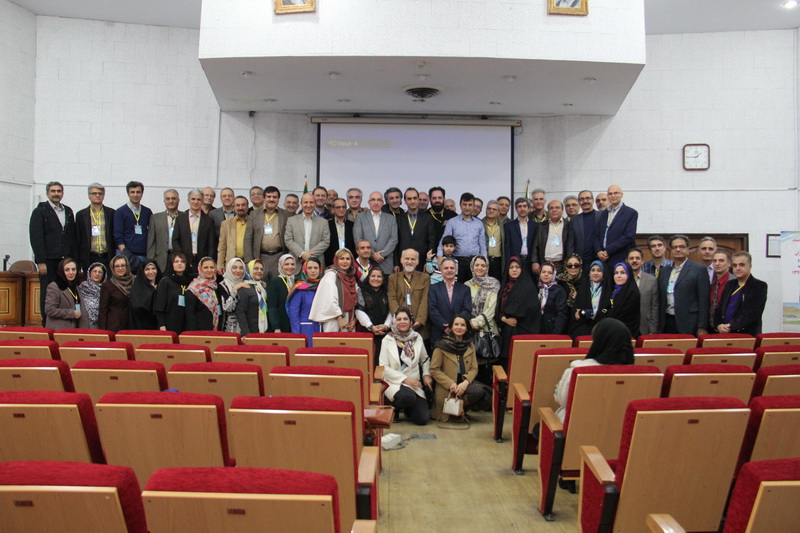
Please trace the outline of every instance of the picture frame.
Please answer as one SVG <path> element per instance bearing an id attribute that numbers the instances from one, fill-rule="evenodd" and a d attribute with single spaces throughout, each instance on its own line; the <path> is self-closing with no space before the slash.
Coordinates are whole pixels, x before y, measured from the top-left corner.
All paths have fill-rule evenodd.
<path id="1" fill-rule="evenodd" d="M 548 14 L 571 15 L 584 16 L 588 15 L 588 0 L 548 0 Z"/>
<path id="2" fill-rule="evenodd" d="M 274 14 L 311 13 L 316 12 L 316 0 L 274 0 Z"/>
<path id="3" fill-rule="evenodd" d="M 781 258 L 781 234 L 766 234 L 766 258 Z"/>

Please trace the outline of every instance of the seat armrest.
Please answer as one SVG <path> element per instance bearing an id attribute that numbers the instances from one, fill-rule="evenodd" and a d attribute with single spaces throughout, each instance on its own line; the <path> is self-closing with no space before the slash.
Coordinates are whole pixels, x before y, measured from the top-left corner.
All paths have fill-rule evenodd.
<path id="1" fill-rule="evenodd" d="M 502 366 L 498 365 L 492 366 L 493 377 L 499 382 L 507 382 L 508 378 L 506 373 Z"/>
<path id="2" fill-rule="evenodd" d="M 355 520 L 351 529 L 351 533 L 377 533 L 377 521 L 373 520 Z"/>
<path id="3" fill-rule="evenodd" d="M 563 432 L 563 425 L 561 421 L 557 417 L 552 409 L 548 407 L 543 407 L 539 409 L 540 417 L 543 423 L 548 427 L 551 432 L 555 433 L 559 432 Z"/>
<path id="4" fill-rule="evenodd" d="M 383 405 L 383 384 L 380 382 L 370 383 L 369 392 L 369 403 L 373 405 Z"/>
<path id="5" fill-rule="evenodd" d="M 648 514 L 646 521 L 647 525 L 652 533 L 685 533 L 685 529 L 669 514 Z"/>
<path id="6" fill-rule="evenodd" d="M 602 454 L 596 446 L 580 446 L 581 459 L 586 463 L 598 482 L 605 486 L 615 483 L 615 475 L 611 468 Z"/>
<path id="7" fill-rule="evenodd" d="M 375 367 L 373 374 L 373 381 L 381 381 L 383 380 L 384 372 L 384 367 L 379 365 Z"/>
<path id="8" fill-rule="evenodd" d="M 379 458 L 379 448 L 376 446 L 363 446 L 358 466 L 358 486 L 374 486 L 377 481 Z"/>
<path id="9" fill-rule="evenodd" d="M 529 402 L 531 401 L 529 392 L 527 390 L 522 384 L 517 383 L 513 383 L 512 387 L 514 391 L 514 395 L 519 398 L 520 402 Z"/>

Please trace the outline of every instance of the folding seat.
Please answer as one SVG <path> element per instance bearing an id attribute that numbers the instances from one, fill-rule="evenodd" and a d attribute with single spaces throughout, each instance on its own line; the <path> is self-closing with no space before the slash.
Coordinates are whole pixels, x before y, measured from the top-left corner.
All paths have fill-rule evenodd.
<path id="1" fill-rule="evenodd" d="M 213 395 L 173 392 L 134 392 L 130 393 L 109 393 L 102 396 L 96 405 L 97 419 L 108 463 L 129 466 L 134 469 L 140 483 L 146 481 L 154 471 L 160 468 L 195 466 L 233 466 L 228 449 L 225 407 L 222 398 Z"/>
<path id="2" fill-rule="evenodd" d="M 755 371 L 763 367 L 781 365 L 796 365 L 800 364 L 800 345 L 772 345 L 756 348 L 756 358 Z"/>
<path id="3" fill-rule="evenodd" d="M 188 363 L 211 362 L 211 352 L 208 346 L 184 344 L 144 344 L 135 349 L 136 359 L 142 361 L 147 361 L 158 362 L 164 365 L 168 370 L 174 363 Z"/>
<path id="4" fill-rule="evenodd" d="M 86 341 L 105 342 L 110 342 L 115 340 L 115 334 L 113 331 L 97 329 L 81 328 L 67 328 L 54 332 L 53 339 L 61 345 L 66 342 L 82 342 Z"/>
<path id="5" fill-rule="evenodd" d="M 715 347 L 713 348 L 691 348 L 687 350 L 683 364 L 721 364 L 742 365 L 746 366 L 752 370 L 756 362 L 756 355 L 754 351 L 745 349 L 725 347 Z"/>
<path id="6" fill-rule="evenodd" d="M 749 350 L 754 350 L 756 339 L 751 335 L 739 333 L 730 333 L 718 334 L 709 334 L 698 336 L 698 347 L 704 348 L 727 347 Z"/>
<path id="7" fill-rule="evenodd" d="M 752 397 L 761 396 L 772 396 L 795 395 L 800 394 L 800 365 L 774 365 L 776 366 L 763 367 L 758 370 L 753 388 Z"/>
<path id="8" fill-rule="evenodd" d="M 135 352 L 132 344 L 128 342 L 118 342 L 88 341 L 82 342 L 70 341 L 61 344 L 60 348 L 61 358 L 73 367 L 78 361 L 105 360 L 135 360 Z"/>
<path id="9" fill-rule="evenodd" d="M 246 336 L 243 340 L 245 345 L 283 346 L 289 349 L 290 358 L 298 348 L 303 348 L 307 347 L 307 337 L 303 334 L 286 333 L 282 332 L 280 333 L 252 333 Z"/>
<path id="10" fill-rule="evenodd" d="M 106 393 L 117 392 L 157 392 L 169 388 L 164 364 L 146 361 L 112 360 L 95 360 L 93 361 L 79 361 L 71 369 L 72 377 L 76 390 L 88 394 L 95 403 Z"/>
<path id="11" fill-rule="evenodd" d="M 0 328 L 0 340 L 53 340 L 54 329 L 42 327 L 33 327 L 29 326 L 25 327 L 11 326 Z"/>
<path id="12" fill-rule="evenodd" d="M 723 533 L 768 532 L 777 532 L 796 531 L 800 520 L 800 458 L 791 458 L 750 462 L 743 467 L 736 481 L 727 511 Z"/>
<path id="13" fill-rule="evenodd" d="M 593 340 L 591 335 L 583 335 L 581 336 L 577 336 L 574 341 L 574 347 L 588 348 L 592 346 L 591 345 Z"/>
<path id="14" fill-rule="evenodd" d="M 527 387 L 512 385 L 515 397 L 512 432 L 514 458 L 512 468 L 517 474 L 522 474 L 522 462 L 526 453 L 538 453 L 534 440 L 529 440 L 529 436 L 535 424 L 539 422 L 538 414 L 541 407 L 549 407 L 555 410 L 558 406 L 555 401 L 553 392 L 564 372 L 573 361 L 583 359 L 588 352 L 588 348 L 557 348 L 553 349 L 537 350 L 531 382 Z"/>
<path id="15" fill-rule="evenodd" d="M 334 368 L 348 368 L 360 371 L 364 377 L 362 381 L 362 387 L 364 406 L 373 403 L 379 403 L 382 390 L 382 384 L 373 382 L 382 376 L 382 367 L 375 368 L 375 374 L 369 360 L 368 352 L 362 348 L 334 347 L 312 347 L 310 348 L 299 348 L 290 359 L 292 366 L 322 366 Z"/>
<path id="16" fill-rule="evenodd" d="M 183 344 L 207 346 L 212 354 L 218 346 L 237 344 L 241 344 L 241 338 L 240 334 L 231 332 L 209 331 L 185 331 L 179 335 L 179 342 Z"/>
<path id="17" fill-rule="evenodd" d="M 69 461 L 105 463 L 92 402 L 88 395 L 74 392 L 40 391 L 8 391 L 0 393 L 0 426 L 3 430 L 0 434 L 0 461 Z"/>
<path id="18" fill-rule="evenodd" d="M 538 409 L 541 420 L 540 431 L 538 475 L 541 487 L 539 510 L 546 520 L 553 520 L 552 511 L 559 475 L 566 480 L 578 479 L 581 463 L 579 447 L 588 443 L 598 448 L 609 456 L 616 456 L 619 444 L 619 436 L 628 403 L 634 400 L 659 397 L 663 376 L 656 367 L 633 365 L 603 365 L 574 368 L 570 381 L 564 423 L 561 422 L 549 406 Z"/>
<path id="19" fill-rule="evenodd" d="M 229 406 L 232 399 L 239 396 L 264 396 L 264 384 L 262 370 L 259 365 L 247 364 L 214 362 L 204 363 L 180 363 L 172 365 L 168 373 L 168 378 L 171 388 L 186 392 L 217 395 L 222 398 L 226 406 Z"/>
<path id="20" fill-rule="evenodd" d="M 367 332 L 315 332 L 312 336 L 312 346 L 315 348 L 328 348 L 332 347 L 353 348 L 361 348 L 366 350 L 369 354 L 370 368 L 374 368 L 378 364 L 374 348 L 374 334 Z"/>
<path id="21" fill-rule="evenodd" d="M 73 381 L 70 374 L 69 365 L 63 361 L 39 359 L 6 359 L 0 361 L 0 391 L 50 391 L 75 392 Z"/>
<path id="22" fill-rule="evenodd" d="M 617 461 L 606 459 L 617 455 L 603 453 L 595 446 L 581 446 L 581 491 L 578 520 L 582 531 L 643 531 L 649 513 L 671 514 L 688 531 L 717 531 L 723 514 L 749 412 L 742 401 L 732 398 L 657 398 L 630 402 L 625 413 Z"/>
<path id="23" fill-rule="evenodd" d="M 749 367 L 742 365 L 712 364 L 696 364 L 692 365 L 671 365 L 665 371 L 661 397 L 729 397 L 736 398 L 744 402 L 749 401 L 755 379 L 755 374 Z"/>
<path id="24" fill-rule="evenodd" d="M 233 400 L 230 412 L 232 431 L 238 467 L 259 467 L 306 471 L 331 475 L 336 479 L 339 489 L 341 531 L 346 531 L 356 518 L 371 520 L 377 519 L 377 501 L 378 447 L 365 447 L 357 454 L 356 425 L 357 418 L 354 403 L 328 399 L 293 397 L 241 397 Z"/>
<path id="25" fill-rule="evenodd" d="M 115 340 L 122 342 L 129 342 L 136 348 L 143 344 L 172 343 L 178 343 L 178 337 L 177 333 L 171 331 L 153 330 L 121 330 L 115 334 Z"/>
<path id="26" fill-rule="evenodd" d="M 790 332 L 776 332 L 774 333 L 764 333 L 756 335 L 756 348 L 760 347 L 782 345 L 800 345 L 800 333 Z"/>
<path id="27" fill-rule="evenodd" d="M 751 411 L 739 457 L 737 469 L 749 461 L 756 461 L 800 457 L 800 405 L 800 395 L 792 396 L 761 396 L 752 398 L 749 405 Z"/>
<path id="28" fill-rule="evenodd" d="M 335 477 L 330 475 L 277 469 L 240 468 L 176 468 L 157 470 L 149 480 L 142 495 L 151 533 L 173 533 L 176 523 L 192 533 L 215 533 L 224 531 L 242 533 L 259 533 L 267 529 L 284 533 L 332 533 L 342 531 L 364 532 L 376 530 L 374 521 L 355 521 L 352 528 L 339 529 L 339 491 Z"/>
<path id="29" fill-rule="evenodd" d="M 647 335 L 640 335 L 637 340 L 636 347 L 653 348 L 657 347 L 668 348 L 677 348 L 685 353 L 689 348 L 693 348 L 697 346 L 697 338 L 688 334 L 651 334 Z"/>
<path id="30" fill-rule="evenodd" d="M 656 366 L 661 372 L 665 371 L 668 366 L 682 364 L 684 360 L 684 352 L 677 348 L 645 347 L 634 347 L 634 364 L 641 365 Z"/>
<path id="31" fill-rule="evenodd" d="M 58 342 L 50 340 L 35 340 L 21 339 L 19 340 L 0 340 L 0 359 L 32 359 L 61 360 Z"/>
<path id="32" fill-rule="evenodd" d="M 53 532 L 57 531 L 119 533 L 147 533 L 148 529 L 139 484 L 132 469 L 127 467 L 73 462 L 47 461 L 0 462 L 0 514 L 3 518 L 0 530 L 10 532 Z"/>
<path id="33" fill-rule="evenodd" d="M 289 348 L 282 346 L 272 346 L 249 344 L 242 345 L 231 345 L 221 346 L 216 349 L 212 355 L 212 360 L 216 362 L 250 364 L 255 364 L 261 367 L 263 374 L 268 374 L 273 367 L 278 366 L 286 366 L 290 364 Z"/>

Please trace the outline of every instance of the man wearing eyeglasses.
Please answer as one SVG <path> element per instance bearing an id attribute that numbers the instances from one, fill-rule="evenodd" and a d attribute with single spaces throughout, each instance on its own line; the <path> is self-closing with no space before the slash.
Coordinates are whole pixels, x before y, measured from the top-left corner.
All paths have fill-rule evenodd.
<path id="1" fill-rule="evenodd" d="M 570 218 L 574 234 L 576 253 L 580 255 L 582 260 L 585 265 L 590 265 L 597 255 L 594 249 L 594 239 L 595 229 L 600 217 L 601 212 L 594 209 L 594 200 L 593 193 L 588 190 L 581 190 L 578 195 L 578 203 L 582 212 Z M 586 268 L 584 274 L 588 277 L 589 268 Z"/>
<path id="2" fill-rule="evenodd" d="M 641 250 L 636 247 L 628 251 L 627 261 L 640 293 L 640 335 L 654 334 L 658 332 L 659 308 L 658 287 L 656 277 L 647 273 L 642 271 L 643 255 Z"/>
<path id="3" fill-rule="evenodd" d="M 356 247 L 353 234 L 354 227 L 354 223 L 347 219 L 346 215 L 348 210 L 347 203 L 344 198 L 337 198 L 332 201 L 332 208 L 333 218 L 328 221 L 330 234 L 330 242 L 325 254 L 324 259 L 326 265 L 333 265 L 335 253 L 341 248 L 345 248 L 351 251 L 354 257 L 356 257 Z"/>
<path id="4" fill-rule="evenodd" d="M 490 200 L 487 205 L 486 210 L 486 214 L 483 221 L 487 244 L 487 250 L 489 261 L 488 275 L 502 281 L 503 269 L 503 246 L 504 228 L 503 223 L 500 219 L 500 207 L 498 201 Z"/>
<path id="5" fill-rule="evenodd" d="M 75 216 L 77 233 L 78 260 L 81 270 L 87 272 L 90 265 L 97 262 L 107 266 L 111 256 L 109 251 L 114 249 L 113 223 L 115 210 L 104 205 L 105 187 L 99 183 L 92 183 L 88 187 L 89 206 L 77 212 Z"/>
<path id="6" fill-rule="evenodd" d="M 683 235 L 673 235 L 669 243 L 673 259 L 673 266 L 663 266 L 658 277 L 659 293 L 659 333 L 688 334 L 698 336 L 706 334 L 709 326 L 709 301 L 710 287 L 706 270 L 701 264 L 689 260 L 689 238 Z"/>
<path id="7" fill-rule="evenodd" d="M 606 272 L 611 272 L 616 264 L 625 261 L 629 249 L 635 245 L 635 236 L 637 231 L 638 217 L 638 211 L 622 203 L 623 193 L 619 185 L 612 185 L 608 187 L 607 193 L 609 204 L 607 209 L 602 212 L 595 228 L 594 239 L 594 247 L 598 258 L 610 268 Z"/>

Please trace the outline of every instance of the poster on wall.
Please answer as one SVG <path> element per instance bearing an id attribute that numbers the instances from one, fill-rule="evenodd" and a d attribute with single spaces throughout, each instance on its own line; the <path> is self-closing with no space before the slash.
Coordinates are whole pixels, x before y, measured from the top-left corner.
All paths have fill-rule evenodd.
<path id="1" fill-rule="evenodd" d="M 790 332 L 800 332 L 800 231 L 781 231 L 781 280 L 783 319 L 783 331 Z"/>

